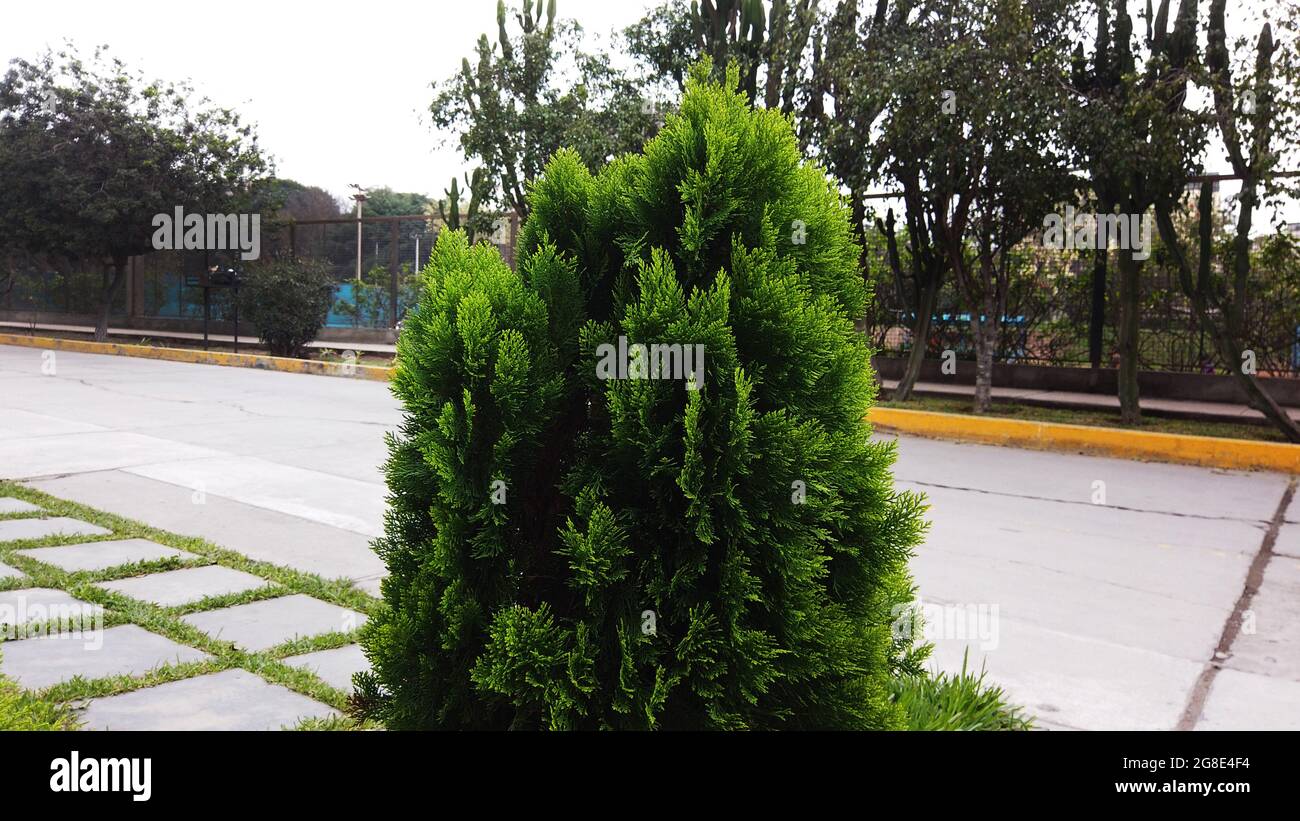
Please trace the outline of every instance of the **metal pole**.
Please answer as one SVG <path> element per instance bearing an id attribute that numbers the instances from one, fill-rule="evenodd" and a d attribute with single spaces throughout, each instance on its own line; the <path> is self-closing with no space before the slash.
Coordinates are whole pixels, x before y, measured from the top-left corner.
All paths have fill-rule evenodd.
<path id="1" fill-rule="evenodd" d="M 400 222 L 392 221 L 390 231 L 390 304 L 390 312 L 389 327 L 396 327 L 398 304 L 398 291 L 400 256 Z"/>
<path id="2" fill-rule="evenodd" d="M 364 195 L 359 194 L 356 196 L 357 206 L 356 214 L 357 218 L 357 248 L 356 271 L 356 281 L 359 283 L 362 277 L 362 212 L 364 199 Z"/>
<path id="3" fill-rule="evenodd" d="M 210 292 L 209 269 L 209 255 L 208 250 L 204 248 L 203 259 L 203 269 L 200 280 L 201 286 L 203 291 L 204 307 L 203 338 L 204 350 L 207 351 L 209 347 Z M 185 268 L 182 264 L 182 273 Z M 182 276 L 182 285 L 185 280 Z"/>
<path id="4" fill-rule="evenodd" d="M 234 274 L 234 304 L 233 308 L 234 312 L 234 328 L 233 332 L 234 346 L 234 353 L 238 354 L 239 336 L 239 275 L 236 271 Z"/>

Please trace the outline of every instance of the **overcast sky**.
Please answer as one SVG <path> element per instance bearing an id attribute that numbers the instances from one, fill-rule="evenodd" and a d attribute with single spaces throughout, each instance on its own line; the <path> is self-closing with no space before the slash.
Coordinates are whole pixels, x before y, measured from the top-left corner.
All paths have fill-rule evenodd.
<path id="1" fill-rule="evenodd" d="M 147 76 L 169 80 L 190 79 L 198 91 L 256 123 L 264 149 L 276 158 L 278 174 L 346 196 L 349 182 L 440 196 L 452 176 L 469 170 L 454 146 L 443 148 L 424 117 L 432 97 L 430 83 L 455 73 L 481 33 L 489 32 L 495 41 L 495 0 L 368 0 L 364 2 L 329 0 L 225 0 L 219 3 L 192 4 L 170 0 L 40 0 L 33 2 L 5 0 L 0 27 L 0 62 L 19 56 L 30 58 L 69 39 L 86 55 L 99 43 Z M 579 20 L 588 35 L 588 48 L 644 15 L 652 0 L 558 0 L 558 16 Z"/>
<path id="2" fill-rule="evenodd" d="M 112 52 L 149 77 L 171 80 L 186 79 L 218 105 L 236 108 L 244 118 L 257 124 L 263 146 L 276 159 L 278 175 L 325 188 L 338 197 L 347 197 L 349 182 L 440 196 L 452 177 L 469 169 L 454 145 L 432 131 L 424 115 L 433 95 L 429 85 L 454 73 L 481 33 L 490 32 L 495 40 L 495 0 L 369 0 L 365 2 L 330 0 L 228 0 L 215 4 L 194 5 L 170 0 L 49 0 L 30 2 L 8 0 L 0 33 L 0 61 L 32 56 L 71 39 L 87 55 L 98 44 L 109 44 Z M 608 49 L 613 33 L 640 18 L 658 0 L 558 0 L 559 16 L 576 19 L 585 29 L 587 50 Z M 1260 9 L 1281 0 L 1234 0 L 1229 9 L 1230 31 L 1242 26 L 1257 32 Z M 1211 171 L 1227 170 L 1221 156 L 1211 158 Z M 1287 220 L 1300 220 L 1300 207 L 1287 207 Z"/>

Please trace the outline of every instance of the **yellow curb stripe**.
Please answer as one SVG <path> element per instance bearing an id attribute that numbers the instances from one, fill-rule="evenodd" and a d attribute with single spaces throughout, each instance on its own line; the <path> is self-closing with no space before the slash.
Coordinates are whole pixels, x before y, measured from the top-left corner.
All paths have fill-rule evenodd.
<path id="1" fill-rule="evenodd" d="M 1263 469 L 1300 474 L 1300 445 L 1190 435 L 1147 432 L 1110 428 L 909 410 L 895 408 L 873 407 L 869 412 L 869 421 L 877 427 L 925 437 L 1059 451 L 1084 452 L 1125 458 L 1170 462 L 1228 469 Z"/>
<path id="2" fill-rule="evenodd" d="M 51 338 L 12 334 L 0 334 L 0 344 L 84 353 L 126 356 L 175 362 L 249 368 L 280 372 L 357 378 L 378 381 L 389 381 L 393 369 L 388 367 L 327 362 L 250 354 L 158 347 L 58 338 Z"/>

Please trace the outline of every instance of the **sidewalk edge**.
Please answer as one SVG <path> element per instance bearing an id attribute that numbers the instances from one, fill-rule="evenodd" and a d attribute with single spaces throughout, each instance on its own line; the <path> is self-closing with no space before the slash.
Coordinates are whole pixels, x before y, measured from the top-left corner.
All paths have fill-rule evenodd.
<path id="1" fill-rule="evenodd" d="M 0 345 L 5 345 L 93 354 L 126 356 L 175 362 L 249 368 L 287 373 L 310 374 L 387 381 L 391 378 L 392 368 L 376 366 L 306 360 L 262 355 L 134 345 L 110 342 L 97 342 L 82 340 L 0 333 Z"/>

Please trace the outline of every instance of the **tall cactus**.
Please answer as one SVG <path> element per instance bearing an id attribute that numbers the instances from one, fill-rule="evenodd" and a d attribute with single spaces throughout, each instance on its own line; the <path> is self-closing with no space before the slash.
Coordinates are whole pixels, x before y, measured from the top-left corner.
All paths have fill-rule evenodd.
<path id="1" fill-rule="evenodd" d="M 441 201 L 437 204 L 438 214 L 445 226 L 452 231 L 464 228 L 468 239 L 472 244 L 478 227 L 478 219 L 484 185 L 484 173 L 482 168 L 477 168 L 471 177 L 466 177 L 466 184 L 470 198 L 463 219 L 460 206 L 461 192 L 457 178 L 452 178 L 450 188 L 443 191 L 446 196 L 446 209 Z"/>
<path id="2" fill-rule="evenodd" d="M 766 107 L 792 112 L 795 87 L 801 58 L 816 20 L 816 0 L 797 0 L 793 5 L 787 0 L 771 0 L 770 10 L 763 0 L 692 0 L 690 20 L 699 51 L 712 58 L 715 74 L 721 77 L 730 61 L 737 60 L 740 70 L 740 89 L 751 102 L 761 100 Z M 758 86 L 758 70 L 765 65 L 768 73 L 761 95 Z"/>

